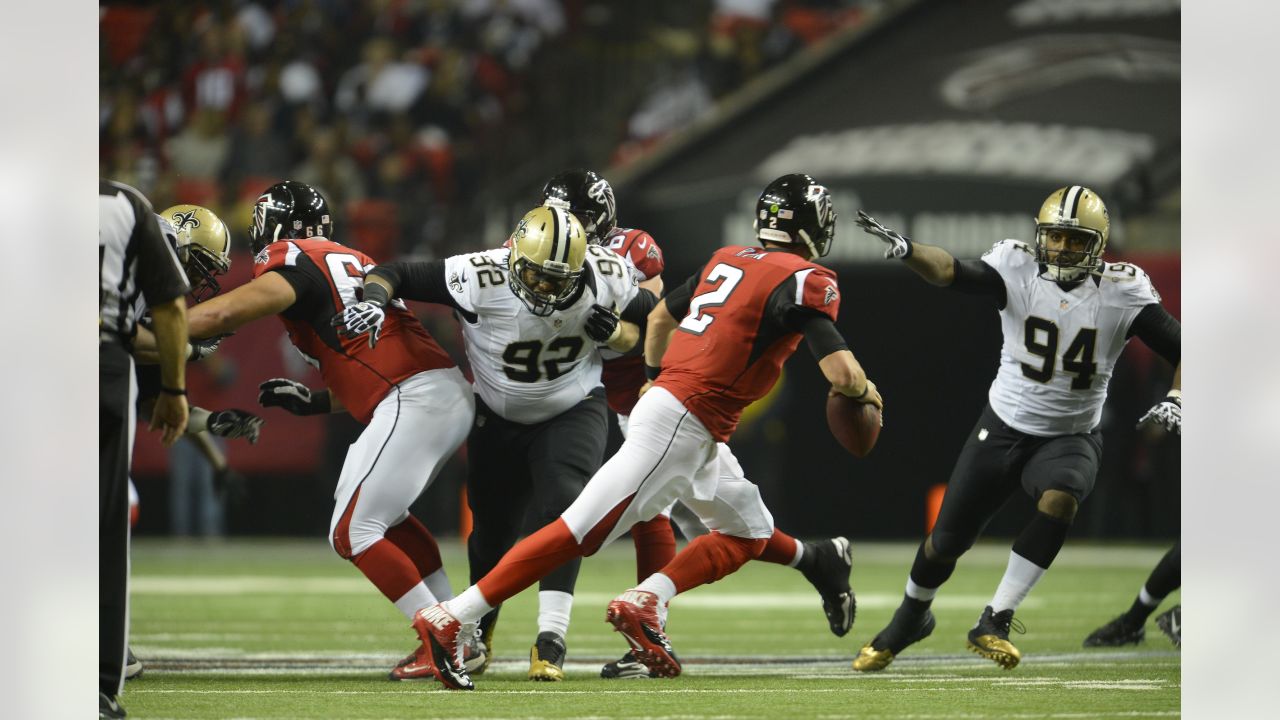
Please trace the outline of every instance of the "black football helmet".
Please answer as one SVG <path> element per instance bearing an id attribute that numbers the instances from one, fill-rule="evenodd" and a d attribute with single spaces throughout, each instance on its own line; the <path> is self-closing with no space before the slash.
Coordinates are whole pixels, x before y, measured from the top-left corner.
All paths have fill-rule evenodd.
<path id="1" fill-rule="evenodd" d="M 574 214 L 584 227 L 588 243 L 601 245 L 616 226 L 616 205 L 612 188 L 606 179 L 591 170 L 573 169 L 560 172 L 547 181 L 543 189 L 543 205 L 567 210 Z"/>
<path id="2" fill-rule="evenodd" d="M 797 173 L 782 176 L 774 180 L 764 189 L 757 202 L 754 226 L 759 240 L 782 244 L 807 246 L 810 259 L 825 256 L 829 252 L 834 235 L 836 218 L 830 191 L 807 174 Z"/>
<path id="3" fill-rule="evenodd" d="M 260 195 L 254 206 L 252 222 L 249 228 L 250 250 L 256 254 L 276 240 L 319 237 L 332 239 L 333 221 L 327 202 L 321 193 L 307 184 L 295 181 L 284 181 L 271 186 Z"/>

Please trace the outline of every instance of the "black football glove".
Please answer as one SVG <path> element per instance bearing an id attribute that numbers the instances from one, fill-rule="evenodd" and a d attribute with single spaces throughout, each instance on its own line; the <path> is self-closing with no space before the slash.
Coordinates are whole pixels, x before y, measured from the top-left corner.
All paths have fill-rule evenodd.
<path id="1" fill-rule="evenodd" d="M 1167 432 L 1180 435 L 1181 425 L 1181 403 L 1180 396 L 1170 395 L 1154 406 L 1139 420 L 1138 427 L 1148 424 L 1157 424 L 1163 427 Z"/>
<path id="2" fill-rule="evenodd" d="M 599 304 L 593 304 L 591 311 L 586 320 L 585 329 L 588 336 L 595 342 L 605 344 L 615 339 L 619 331 L 620 318 L 616 312 Z"/>
<path id="3" fill-rule="evenodd" d="M 352 339 L 368 334 L 369 347 L 373 348 L 378 341 L 386 315 L 384 308 L 376 303 L 368 301 L 363 301 L 345 308 L 331 319 L 331 325 L 337 329 L 339 334 L 345 338 Z"/>
<path id="4" fill-rule="evenodd" d="M 264 422 L 262 418 L 249 412 L 237 409 L 229 409 L 210 413 L 206 426 L 211 434 L 231 439 L 240 438 L 247 439 L 250 444 L 256 444 L 259 438 L 260 429 Z"/>
<path id="5" fill-rule="evenodd" d="M 264 407 L 280 407 L 295 415 L 308 415 L 330 413 L 331 403 L 328 392 L 314 393 L 306 386 L 299 382 L 282 378 L 276 378 L 260 383 L 258 401 Z"/>
<path id="6" fill-rule="evenodd" d="M 904 260 L 912 256 L 913 246 L 911 239 L 894 230 L 885 227 L 860 209 L 855 223 L 866 232 L 879 238 L 888 245 L 883 256 L 887 259 L 895 258 Z"/>
<path id="7" fill-rule="evenodd" d="M 202 339 L 191 339 L 189 343 L 188 361 L 199 361 L 204 359 L 216 352 L 221 341 L 235 333 L 225 333 L 216 335 L 210 338 Z"/>

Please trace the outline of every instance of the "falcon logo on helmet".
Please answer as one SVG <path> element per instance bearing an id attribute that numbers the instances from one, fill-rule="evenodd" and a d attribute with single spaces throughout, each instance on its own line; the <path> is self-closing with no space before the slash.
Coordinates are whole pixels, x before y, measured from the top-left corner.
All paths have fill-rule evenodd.
<path id="1" fill-rule="evenodd" d="M 1103 254 L 1109 237 L 1109 215 L 1104 203 L 1094 191 L 1080 185 L 1072 185 L 1055 190 L 1043 203 L 1036 219 L 1036 261 L 1042 265 L 1042 276 L 1057 282 L 1070 282 L 1101 271 Z"/>
<path id="2" fill-rule="evenodd" d="M 317 237 L 333 240 L 333 225 L 327 201 L 321 193 L 307 184 L 295 181 L 285 181 L 271 186 L 262 193 L 255 204 L 252 223 L 249 230 L 251 252 L 258 254 L 269 244 L 284 239 L 304 239 Z"/>
<path id="3" fill-rule="evenodd" d="M 169 207 L 158 215 L 173 226 L 176 253 L 181 264 L 192 285 L 191 295 L 197 303 L 214 296 L 220 291 L 220 285 L 216 278 L 229 270 L 231 237 L 228 228 L 212 210 L 196 205 L 185 204 Z"/>
<path id="4" fill-rule="evenodd" d="M 590 170 L 575 169 L 561 172 L 551 178 L 543 187 L 543 205 L 568 210 L 577 218 L 583 227 L 588 242 L 592 244 L 602 244 L 616 226 L 616 204 L 613 191 L 608 181 L 597 173 Z"/>
<path id="5" fill-rule="evenodd" d="M 810 259 L 824 256 L 830 251 L 837 217 L 829 190 L 807 174 L 798 173 L 780 176 L 767 186 L 757 201 L 755 226 L 758 240 L 788 245 L 802 245 L 808 248 Z"/>
<path id="6" fill-rule="evenodd" d="M 508 263 L 510 290 L 522 300 L 532 314 L 544 317 L 572 302 L 581 286 L 587 243 L 583 227 L 574 214 L 562 208 L 544 205 L 528 212 L 519 222 L 508 241 L 510 251 Z"/>

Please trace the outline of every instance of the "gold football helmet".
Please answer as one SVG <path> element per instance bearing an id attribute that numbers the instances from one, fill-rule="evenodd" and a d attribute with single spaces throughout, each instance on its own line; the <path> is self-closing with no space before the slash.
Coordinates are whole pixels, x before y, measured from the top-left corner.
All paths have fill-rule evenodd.
<path id="1" fill-rule="evenodd" d="M 518 224 L 509 239 L 509 284 L 513 293 L 520 298 L 534 315 L 546 317 L 571 299 L 581 282 L 587 244 L 585 232 L 580 222 L 573 214 L 562 208 L 542 206 L 529 211 Z"/>
<path id="2" fill-rule="evenodd" d="M 1094 191 L 1079 185 L 1073 185 L 1058 189 L 1045 200 L 1036 219 L 1036 260 L 1045 266 L 1048 278 L 1055 281 L 1066 282 L 1078 280 L 1090 273 L 1100 271 L 1102 264 L 1101 257 L 1105 249 L 1109 234 L 1109 216 L 1105 204 Z"/>
<path id="3" fill-rule="evenodd" d="M 198 303 L 217 294 L 221 289 L 216 277 L 226 273 L 230 266 L 230 248 L 231 240 L 228 228 L 211 210 L 197 205 L 183 204 L 170 207 L 158 214 L 173 226 L 177 239 L 176 252 L 192 286 L 191 294 Z"/>

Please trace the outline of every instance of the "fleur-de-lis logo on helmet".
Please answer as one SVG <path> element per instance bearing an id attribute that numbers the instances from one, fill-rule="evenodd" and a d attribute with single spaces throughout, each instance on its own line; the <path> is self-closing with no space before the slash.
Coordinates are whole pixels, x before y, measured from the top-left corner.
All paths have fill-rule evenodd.
<path id="1" fill-rule="evenodd" d="M 191 210 L 175 212 L 171 215 L 171 221 L 174 226 L 176 231 L 181 232 L 189 228 L 197 228 L 201 225 L 200 221 L 196 216 L 196 209 Z"/>

